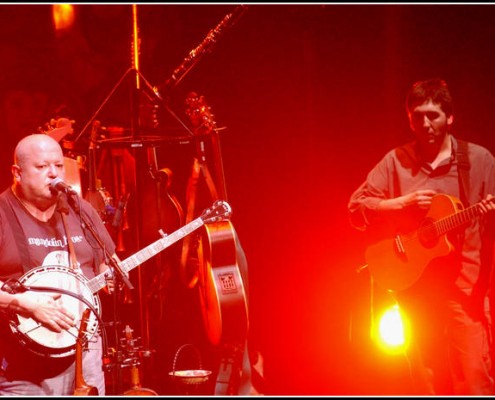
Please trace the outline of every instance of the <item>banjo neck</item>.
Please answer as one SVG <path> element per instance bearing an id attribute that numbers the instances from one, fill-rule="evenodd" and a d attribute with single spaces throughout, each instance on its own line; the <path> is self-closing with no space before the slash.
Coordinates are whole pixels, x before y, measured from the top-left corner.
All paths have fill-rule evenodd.
<path id="1" fill-rule="evenodd" d="M 69 268 L 58 265 L 47 265 L 28 271 L 20 280 L 22 284 L 57 291 L 62 290 L 67 293 L 62 294 L 65 307 L 75 314 L 76 319 L 81 318 L 83 311 L 83 301 L 79 298 L 84 298 L 88 304 L 93 303 L 95 311 L 88 320 L 87 338 L 91 336 L 97 331 L 98 321 L 95 314 L 100 312 L 100 302 L 96 292 L 107 285 L 107 281 L 111 276 L 111 271 L 106 271 L 89 280 L 81 273 Z M 75 340 L 78 335 L 75 328 L 63 331 L 59 333 L 51 331 L 32 318 L 16 314 L 9 319 L 9 324 L 11 329 L 21 343 L 33 352 L 42 356 L 59 357 L 64 357 L 74 354 Z M 205 224 L 215 222 L 230 217 L 231 213 L 230 205 L 226 201 L 216 200 L 211 208 L 205 210 L 201 216 L 169 235 L 160 231 L 162 238 L 151 244 L 119 263 L 122 272 L 127 273 L 133 269 Z M 78 295 L 73 297 L 68 292 Z"/>
<path id="2" fill-rule="evenodd" d="M 119 263 L 121 270 L 126 274 L 138 266 L 183 238 L 200 227 L 204 224 L 202 217 L 199 217 L 168 236 L 162 233 L 163 237 L 152 243 L 124 260 Z M 92 292 L 95 293 L 107 285 L 107 279 L 111 277 L 111 272 L 105 271 L 88 281 L 87 285 Z"/>

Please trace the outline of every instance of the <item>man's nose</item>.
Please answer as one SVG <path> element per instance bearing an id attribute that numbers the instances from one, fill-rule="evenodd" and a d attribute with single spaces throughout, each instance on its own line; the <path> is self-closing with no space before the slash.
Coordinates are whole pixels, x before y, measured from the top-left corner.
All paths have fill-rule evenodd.
<path id="1" fill-rule="evenodd" d="M 58 171 L 57 166 L 53 165 L 52 164 L 49 168 L 49 176 L 52 177 L 57 177 L 58 175 Z"/>

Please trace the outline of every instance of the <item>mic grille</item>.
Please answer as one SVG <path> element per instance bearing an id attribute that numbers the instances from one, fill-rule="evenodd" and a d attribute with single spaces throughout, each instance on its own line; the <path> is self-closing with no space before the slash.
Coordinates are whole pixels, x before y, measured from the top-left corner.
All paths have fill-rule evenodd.
<path id="1" fill-rule="evenodd" d="M 53 179 L 50 184 L 54 188 L 61 183 L 63 184 L 64 183 L 62 179 L 60 177 L 56 177 L 58 178 Z"/>

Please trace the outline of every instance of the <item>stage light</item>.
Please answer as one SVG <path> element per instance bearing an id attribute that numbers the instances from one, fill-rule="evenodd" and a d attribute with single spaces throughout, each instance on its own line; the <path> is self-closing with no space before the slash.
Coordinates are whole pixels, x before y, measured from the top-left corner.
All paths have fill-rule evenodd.
<path id="1" fill-rule="evenodd" d="M 72 26 L 74 22 L 74 6 L 70 4 L 53 4 L 52 7 L 52 15 L 54 24 L 56 31 L 66 30 Z"/>
<path id="2" fill-rule="evenodd" d="M 375 340 L 381 349 L 389 353 L 400 353 L 405 351 L 408 343 L 407 339 L 409 335 L 408 328 L 407 318 L 401 310 L 398 303 L 394 303 L 386 309 L 379 317 L 376 327 Z"/>

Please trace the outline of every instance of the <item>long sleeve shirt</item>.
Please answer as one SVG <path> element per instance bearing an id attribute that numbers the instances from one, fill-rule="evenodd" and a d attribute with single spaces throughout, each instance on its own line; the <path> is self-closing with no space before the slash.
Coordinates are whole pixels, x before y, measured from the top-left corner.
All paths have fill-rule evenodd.
<path id="1" fill-rule="evenodd" d="M 459 199 L 462 193 L 459 178 L 460 166 L 458 154 L 459 142 L 452 136 L 452 156 L 445 160 L 434 169 L 422 159 L 415 142 L 409 142 L 388 152 L 368 174 L 365 180 L 351 196 L 348 206 L 350 222 L 357 229 L 377 235 L 389 235 L 414 230 L 426 216 L 426 212 L 415 209 L 407 209 L 392 213 L 386 219 L 376 210 L 381 200 L 395 198 L 422 189 L 431 189 L 440 194 L 446 194 Z M 473 218 L 466 227 L 458 243 L 454 243 L 460 264 L 459 268 L 451 269 L 459 272 L 454 278 L 457 288 L 470 292 L 481 276 L 481 249 L 483 240 L 486 236 L 485 218 Z M 467 154 L 469 162 L 467 175 L 469 191 L 465 196 L 465 207 L 476 204 L 489 194 L 495 194 L 495 158 L 486 148 L 472 143 L 467 143 Z M 492 266 L 484 265 L 483 268 L 488 269 Z"/>

